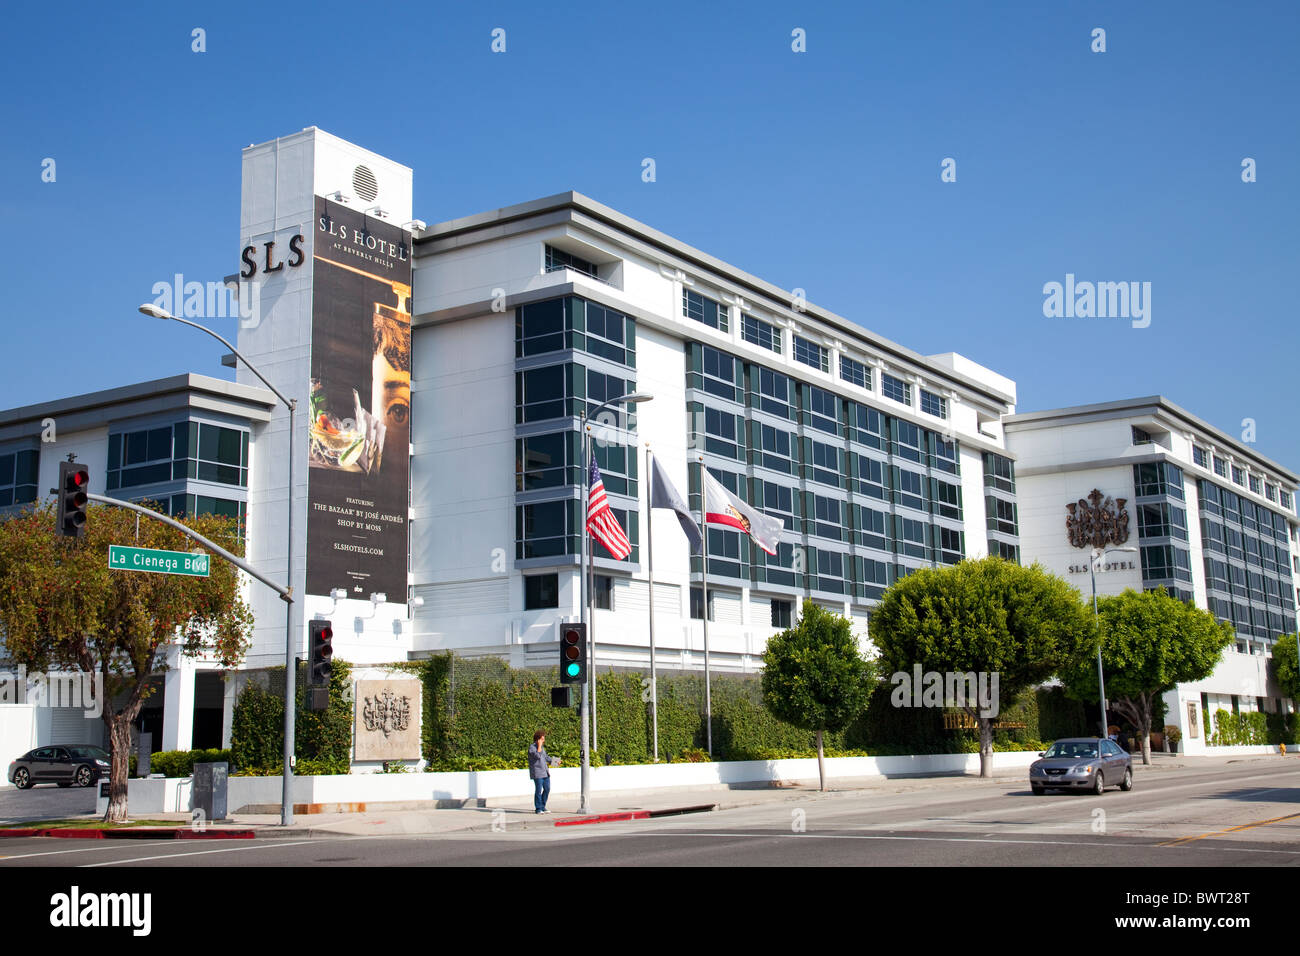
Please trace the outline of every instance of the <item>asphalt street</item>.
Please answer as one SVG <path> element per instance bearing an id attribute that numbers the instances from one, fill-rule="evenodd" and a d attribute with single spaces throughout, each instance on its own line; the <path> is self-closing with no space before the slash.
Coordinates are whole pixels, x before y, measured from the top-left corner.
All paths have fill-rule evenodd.
<path id="1" fill-rule="evenodd" d="M 1026 782 L 969 778 L 900 782 L 868 791 L 802 792 L 761 804 L 687 816 L 568 827 L 512 824 L 509 817 L 484 815 L 483 823 L 452 833 L 397 836 L 339 836 L 231 841 L 89 841 L 34 838 L 0 840 L 0 869 L 44 866 L 104 868 L 138 867 L 413 866 L 544 866 L 589 865 L 608 867 L 681 866 L 1177 866 L 1220 867 L 1297 865 L 1300 861 L 1300 766 L 1287 759 L 1245 759 L 1213 767 L 1152 771 L 1136 766 L 1134 791 L 1110 790 L 1100 797 L 1071 794 L 1032 795 Z"/>

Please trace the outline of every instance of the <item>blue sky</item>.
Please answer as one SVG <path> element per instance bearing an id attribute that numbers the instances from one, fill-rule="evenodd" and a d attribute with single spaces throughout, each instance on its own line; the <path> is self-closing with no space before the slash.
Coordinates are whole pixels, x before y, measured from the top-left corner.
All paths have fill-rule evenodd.
<path id="1" fill-rule="evenodd" d="M 0 148 L 0 251 L 8 309 L 1 408 L 188 371 L 222 375 L 217 342 L 139 317 L 134 308 L 174 273 L 208 281 L 238 269 L 240 148 L 314 125 L 414 167 L 416 216 L 432 223 L 573 188 L 784 288 L 804 287 L 809 299 L 923 354 L 956 350 L 1018 381 L 1022 411 L 1160 393 L 1236 437 L 1253 418 L 1258 451 L 1300 471 L 1300 428 L 1295 427 L 1300 126 L 1300 3 L 1033 3 L 460 5 L 300 4 L 23 5 L 6 13 Z M 1151 325 L 1134 329 L 1126 318 L 1045 318 L 1043 284 L 1081 280 L 1151 282 Z M 506 29 L 506 53 L 491 53 L 491 30 Z M 956 183 L 939 181 L 944 158 L 956 160 Z M 791 51 L 792 29 L 806 30 L 807 53 Z M 191 52 L 193 28 L 205 29 L 207 52 Z M 1243 158 L 1256 160 L 1257 182 L 1242 183 Z M 656 182 L 641 181 L 642 158 L 656 160 Z M 1106 52 L 1091 52 L 1095 27 L 1106 29 Z M 56 160 L 56 182 L 41 182 L 44 158 Z"/>

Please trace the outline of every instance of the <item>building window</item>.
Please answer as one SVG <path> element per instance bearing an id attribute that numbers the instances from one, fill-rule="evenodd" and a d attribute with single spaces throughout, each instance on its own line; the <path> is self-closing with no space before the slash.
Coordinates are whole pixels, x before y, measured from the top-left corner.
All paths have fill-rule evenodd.
<path id="1" fill-rule="evenodd" d="M 1203 448 L 1199 446 L 1193 446 L 1193 460 L 1196 465 L 1203 468 L 1209 468 L 1209 459 L 1208 452 Z"/>
<path id="2" fill-rule="evenodd" d="M 956 441 L 946 441 L 938 435 L 933 433 L 926 433 L 933 444 L 933 451 L 930 462 L 930 466 L 935 469 L 955 474 L 959 474 L 959 458 Z"/>
<path id="3" fill-rule="evenodd" d="M 947 399 L 926 390 L 922 389 L 920 393 L 921 397 L 921 411 L 941 419 L 947 419 Z"/>
<path id="4" fill-rule="evenodd" d="M 1015 492 L 1014 471 L 1014 464 L 1010 459 L 985 451 L 984 455 L 985 485 L 1009 492 Z"/>
<path id="5" fill-rule="evenodd" d="M 688 373 L 687 387 L 699 389 L 729 401 L 741 402 L 741 391 L 737 386 L 737 375 L 742 364 L 733 356 L 718 349 L 692 342 L 688 347 L 691 353 L 691 369 Z"/>
<path id="6" fill-rule="evenodd" d="M 634 367 L 634 321 L 623 314 L 594 302 L 573 299 L 570 306 L 576 311 L 580 309 L 585 312 L 585 351 L 623 365 Z M 575 340 L 575 346 L 582 348 L 583 343 Z"/>
<path id="7" fill-rule="evenodd" d="M 1213 470 L 1218 475 L 1226 478 L 1228 475 L 1226 460 L 1218 456 L 1213 456 Z"/>
<path id="8" fill-rule="evenodd" d="M 989 530 L 1011 535 L 1017 534 L 1016 504 L 998 498 L 988 497 L 986 501 L 987 517 L 987 526 Z"/>
<path id="9" fill-rule="evenodd" d="M 755 447 L 754 464 L 788 474 L 794 473 L 795 453 L 797 446 L 797 438 L 790 432 L 755 421 L 752 426 Z"/>
<path id="10" fill-rule="evenodd" d="M 728 307 L 716 301 L 707 298 L 689 289 L 683 289 L 683 311 L 685 316 L 722 332 L 728 332 Z"/>
<path id="11" fill-rule="evenodd" d="M 589 415 L 603 404 L 635 391 L 635 381 L 603 373 L 590 369 L 585 369 L 586 386 L 587 414 Z M 619 412 L 623 406 L 609 406 L 615 413 Z"/>
<path id="12" fill-rule="evenodd" d="M 524 505 L 517 507 L 517 559 L 525 559 L 579 553 L 577 512 L 579 505 L 574 499 Z"/>
<path id="13" fill-rule="evenodd" d="M 867 390 L 872 389 L 871 372 L 865 364 L 842 355 L 840 359 L 840 377 L 843 381 Z"/>
<path id="14" fill-rule="evenodd" d="M 558 573 L 524 576 L 525 596 L 525 610 L 556 609 L 559 605 Z"/>
<path id="15" fill-rule="evenodd" d="M 932 478 L 931 483 L 935 512 L 941 516 L 960 520 L 962 516 L 961 497 L 961 490 L 959 485 Z"/>
<path id="16" fill-rule="evenodd" d="M 881 450 L 885 447 L 885 417 L 876 410 L 858 403 L 849 402 L 847 406 L 848 436 L 852 441 Z"/>
<path id="17" fill-rule="evenodd" d="M 29 503 L 37 500 L 39 453 L 35 450 L 24 450 L 0 456 L 0 507 Z"/>
<path id="18" fill-rule="evenodd" d="M 741 458 L 741 447 L 739 437 L 743 428 L 743 418 L 712 407 L 703 407 L 704 433 L 704 448 L 708 452 L 737 460 Z M 700 405 L 692 404 L 692 408 L 699 409 Z"/>
<path id="19" fill-rule="evenodd" d="M 793 355 L 795 360 L 824 372 L 829 372 L 829 350 L 796 334 L 793 338 Z"/>
<path id="20" fill-rule="evenodd" d="M 1146 444 L 1154 444 L 1153 440 L 1150 434 L 1145 430 L 1136 426 L 1131 426 L 1132 436 L 1132 444 L 1136 446 Z"/>
<path id="21" fill-rule="evenodd" d="M 791 420 L 795 418 L 793 411 L 793 383 L 789 376 L 760 367 L 751 371 L 751 375 L 757 379 L 757 402 L 751 400 L 751 404 L 764 412 Z"/>
<path id="22" fill-rule="evenodd" d="M 1261 494 L 1261 483 L 1258 476 L 1252 474 L 1248 476 L 1248 485 L 1251 492 L 1257 495 Z"/>
<path id="23" fill-rule="evenodd" d="M 742 312 L 742 337 L 745 341 L 781 355 L 782 350 L 780 331 L 776 326 Z"/>
<path id="24" fill-rule="evenodd" d="M 593 575 L 592 603 L 594 608 L 614 611 L 613 600 L 613 578 L 609 575 Z"/>
<path id="25" fill-rule="evenodd" d="M 817 429 L 832 435 L 839 436 L 839 412 L 840 400 L 834 393 L 814 386 L 806 386 L 808 416 L 806 423 Z"/>
<path id="26" fill-rule="evenodd" d="M 962 531 L 940 526 L 935 526 L 937 558 L 941 563 L 950 564 L 956 564 L 962 561 L 964 556 L 964 535 Z"/>
<path id="27" fill-rule="evenodd" d="M 895 468 L 896 485 L 894 495 L 894 503 L 919 510 L 925 510 L 924 495 L 925 478 L 921 474 L 901 468 Z"/>
<path id="28" fill-rule="evenodd" d="M 630 367 L 635 367 L 635 336 L 633 319 L 593 302 L 575 296 L 522 305 L 516 312 L 516 356 L 523 357 L 570 349 L 588 352 Z"/>
<path id="29" fill-rule="evenodd" d="M 1139 536 L 1143 538 L 1164 537 L 1174 537 L 1187 541 L 1186 513 L 1183 509 L 1167 504 L 1141 504 L 1137 509 Z"/>
<path id="30" fill-rule="evenodd" d="M 190 494 L 178 494 L 170 496 L 169 508 L 166 501 L 161 502 L 172 517 L 214 515 L 235 520 L 237 536 L 242 539 L 246 525 L 246 502 L 237 500 L 219 498 L 214 496 Z"/>
<path id="31" fill-rule="evenodd" d="M 690 590 L 690 617 L 695 620 L 704 620 L 704 609 L 703 588 L 693 586 Z M 715 602 L 714 597 L 715 593 L 711 588 L 709 596 L 708 620 L 715 621 Z"/>
<path id="32" fill-rule="evenodd" d="M 911 403 L 911 386 L 895 377 L 886 373 L 881 373 L 881 387 L 883 396 L 910 407 Z"/>
<path id="33" fill-rule="evenodd" d="M 1265 498 L 1271 502 L 1275 502 L 1277 499 L 1277 488 L 1275 485 L 1265 483 Z"/>
<path id="34" fill-rule="evenodd" d="M 1133 470 L 1136 496 L 1140 497 L 1157 495 L 1173 497 L 1180 500 L 1184 498 L 1182 469 L 1168 462 L 1153 462 L 1133 465 Z"/>
<path id="35" fill-rule="evenodd" d="M 783 600 L 772 599 L 771 604 L 771 627 L 776 628 L 787 629 L 792 627 L 792 615 L 793 601 Z"/>
<path id="36" fill-rule="evenodd" d="M 833 445 L 805 439 L 806 444 L 811 444 L 811 461 L 805 464 L 811 466 L 809 473 L 812 481 L 838 488 L 843 485 L 843 469 L 841 463 L 841 450 Z"/>
<path id="37" fill-rule="evenodd" d="M 925 459 L 922 443 L 922 432 L 918 425 L 900 419 L 893 419 L 894 441 L 892 447 L 893 454 L 917 463 L 922 463 Z"/>
<path id="38" fill-rule="evenodd" d="M 568 268 L 594 278 L 599 278 L 597 266 L 593 263 L 570 253 L 547 244 L 545 248 L 545 271 L 549 273 Z"/>
<path id="39" fill-rule="evenodd" d="M 990 556 L 995 556 L 1018 564 L 1020 559 L 1019 554 L 1020 548 L 1016 545 L 994 539 L 988 539 L 988 552 Z"/>
<path id="40" fill-rule="evenodd" d="M 1231 469 L 1233 483 L 1240 485 L 1244 485 L 1244 473 L 1242 469 L 1237 466 L 1233 465 Z"/>
<path id="41" fill-rule="evenodd" d="M 517 491 L 528 491 L 571 484 L 580 481 L 580 468 L 578 447 L 580 440 L 579 432 L 570 431 L 530 436 L 516 440 L 517 452 Z"/>
<path id="42" fill-rule="evenodd" d="M 884 476 L 884 462 L 859 454 L 851 456 L 851 491 L 886 501 L 887 497 Z"/>
<path id="43" fill-rule="evenodd" d="M 860 505 L 852 505 L 852 511 L 854 518 L 854 542 L 861 546 L 883 551 L 889 550 L 888 546 L 886 525 L 887 517 L 885 513 Z"/>
<path id="44" fill-rule="evenodd" d="M 817 580 L 817 590 L 844 593 L 846 589 L 844 563 L 845 555 L 839 552 L 816 549 Z"/>
<path id="45" fill-rule="evenodd" d="M 812 523 L 808 530 L 810 534 L 834 540 L 844 540 L 843 511 L 844 504 L 837 499 L 816 495 L 811 495 L 813 507 Z"/>
<path id="46" fill-rule="evenodd" d="M 929 525 L 919 520 L 907 518 L 896 515 L 894 520 L 899 553 L 918 558 L 928 558 L 927 537 Z"/>
<path id="47" fill-rule="evenodd" d="M 799 493 L 797 489 L 767 481 L 761 481 L 762 491 L 761 496 L 763 511 L 770 516 L 781 519 L 786 530 L 798 532 L 797 521 L 795 506 L 796 497 Z"/>

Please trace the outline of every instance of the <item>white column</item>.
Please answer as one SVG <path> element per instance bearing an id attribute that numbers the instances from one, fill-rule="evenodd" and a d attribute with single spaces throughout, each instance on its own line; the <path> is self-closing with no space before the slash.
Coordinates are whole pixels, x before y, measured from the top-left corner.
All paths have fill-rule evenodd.
<path id="1" fill-rule="evenodd" d="M 164 693 L 164 716 L 163 737 L 161 749 L 165 751 L 192 750 L 193 717 L 195 700 L 195 672 L 192 660 L 179 653 L 179 649 L 172 645 L 167 651 L 168 669 L 165 674 Z"/>

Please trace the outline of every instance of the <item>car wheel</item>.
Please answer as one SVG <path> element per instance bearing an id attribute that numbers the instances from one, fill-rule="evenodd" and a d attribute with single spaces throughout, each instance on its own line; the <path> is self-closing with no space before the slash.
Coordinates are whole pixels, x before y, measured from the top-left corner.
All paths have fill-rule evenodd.
<path id="1" fill-rule="evenodd" d="M 1126 792 L 1132 790 L 1133 786 L 1133 781 L 1131 768 L 1126 768 L 1125 775 L 1119 789 Z"/>
<path id="2" fill-rule="evenodd" d="M 20 768 L 15 771 L 13 781 L 16 787 L 21 790 L 30 788 L 32 784 L 29 772 L 26 768 Z"/>
<path id="3" fill-rule="evenodd" d="M 1105 790 L 1104 776 L 1099 768 L 1093 781 L 1093 793 L 1098 796 L 1102 795 Z"/>
<path id="4" fill-rule="evenodd" d="M 1034 795 L 1043 795 L 1045 792 L 1045 788 L 1037 784 L 1031 784 L 1031 790 Z"/>
<path id="5" fill-rule="evenodd" d="M 92 785 L 94 776 L 89 766 L 82 765 L 75 770 L 74 781 L 77 786 L 83 788 L 88 787 Z"/>

